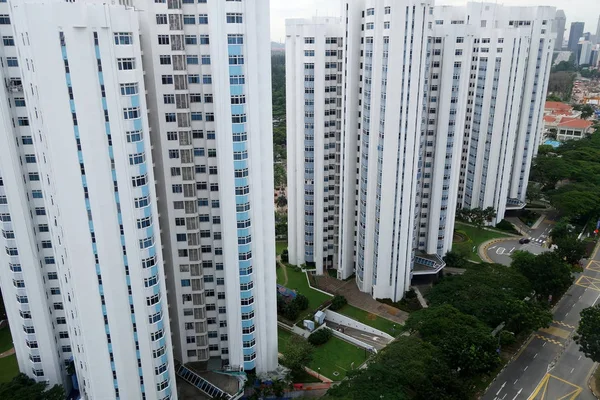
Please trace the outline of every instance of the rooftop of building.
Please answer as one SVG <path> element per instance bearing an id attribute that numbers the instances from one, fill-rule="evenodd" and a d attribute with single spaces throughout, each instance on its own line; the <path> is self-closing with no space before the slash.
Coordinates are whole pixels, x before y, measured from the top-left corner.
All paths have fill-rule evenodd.
<path id="1" fill-rule="evenodd" d="M 550 110 L 554 113 L 570 113 L 573 109 L 571 106 L 565 103 L 553 101 L 546 101 L 545 106 L 545 110 Z"/>
<path id="2" fill-rule="evenodd" d="M 581 129 L 589 129 L 593 124 L 593 122 L 587 120 L 579 119 L 570 119 L 569 117 L 569 119 L 565 121 L 564 118 L 558 125 L 558 127 L 564 128 Z"/>

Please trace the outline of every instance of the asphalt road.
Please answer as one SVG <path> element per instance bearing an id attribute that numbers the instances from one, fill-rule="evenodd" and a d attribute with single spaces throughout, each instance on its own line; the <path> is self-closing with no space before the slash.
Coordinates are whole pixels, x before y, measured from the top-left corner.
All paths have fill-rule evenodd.
<path id="1" fill-rule="evenodd" d="M 556 222 L 556 212 L 549 212 L 544 220 L 534 229 L 528 227 L 516 218 L 506 218 L 511 222 L 519 226 L 527 232 L 523 237 L 530 239 L 530 243 L 524 244 L 519 243 L 520 238 L 501 241 L 490 246 L 486 250 L 487 256 L 495 263 L 506 265 L 510 265 L 511 261 L 511 256 L 514 251 L 528 251 L 536 255 L 549 250 L 546 244 L 553 226 Z"/>
<path id="2" fill-rule="evenodd" d="M 482 399 L 487 400 L 591 400 L 595 399 L 588 387 L 588 382 L 595 364 L 583 355 L 572 339 L 579 321 L 581 310 L 597 303 L 600 298 L 600 255 L 598 249 L 587 263 L 583 273 L 577 275 L 575 282 L 555 307 L 554 321 L 549 328 L 540 329 L 533 335 L 514 359 L 495 380 Z"/>

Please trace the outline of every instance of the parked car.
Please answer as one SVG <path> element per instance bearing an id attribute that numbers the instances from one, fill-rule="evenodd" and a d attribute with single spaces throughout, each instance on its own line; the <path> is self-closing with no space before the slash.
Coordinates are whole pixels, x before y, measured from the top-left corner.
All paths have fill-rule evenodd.
<path id="1" fill-rule="evenodd" d="M 520 244 L 525 244 L 530 243 L 530 239 L 526 238 L 521 238 L 519 241 Z"/>

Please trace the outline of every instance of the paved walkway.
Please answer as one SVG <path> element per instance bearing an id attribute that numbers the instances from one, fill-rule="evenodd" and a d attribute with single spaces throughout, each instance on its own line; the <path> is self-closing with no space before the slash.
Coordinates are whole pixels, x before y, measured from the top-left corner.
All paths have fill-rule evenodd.
<path id="1" fill-rule="evenodd" d="M 3 358 L 7 357 L 16 353 L 15 352 L 14 346 L 13 348 L 9 350 L 2 353 L 0 353 L 0 359 Z"/>
<path id="2" fill-rule="evenodd" d="M 373 314 L 400 324 L 404 324 L 410 314 L 391 306 L 381 303 L 372 298 L 370 294 L 362 292 L 358 289 L 354 280 L 342 281 L 336 279 L 328 275 L 323 275 L 319 276 L 315 276 L 318 288 L 327 292 L 344 296 L 350 305 L 361 309 Z"/>
<path id="3" fill-rule="evenodd" d="M 276 261 L 281 269 L 282 269 L 284 277 L 284 280 L 282 284 L 280 285 L 285 286 L 286 286 L 288 282 L 287 268 L 285 264 L 281 262 L 281 260 L 279 254 L 276 258 Z"/>

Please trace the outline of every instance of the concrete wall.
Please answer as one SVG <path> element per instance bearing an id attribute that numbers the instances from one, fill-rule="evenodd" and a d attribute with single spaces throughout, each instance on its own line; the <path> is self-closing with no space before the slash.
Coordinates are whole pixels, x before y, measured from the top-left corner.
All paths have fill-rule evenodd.
<path id="1" fill-rule="evenodd" d="M 330 321 L 335 323 L 341 325 L 357 329 L 366 332 L 371 333 L 393 340 L 392 336 L 386 333 L 374 328 L 348 317 L 328 309 L 324 311 L 326 315 L 326 321 Z M 344 335 L 346 337 L 350 336 Z M 363 347 L 365 347 L 363 342 Z"/>

